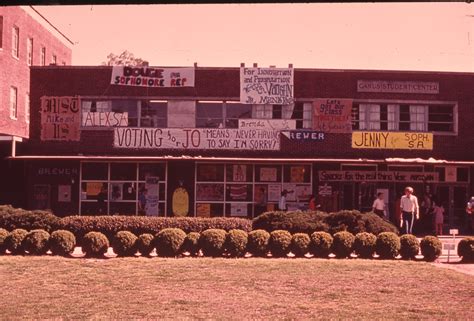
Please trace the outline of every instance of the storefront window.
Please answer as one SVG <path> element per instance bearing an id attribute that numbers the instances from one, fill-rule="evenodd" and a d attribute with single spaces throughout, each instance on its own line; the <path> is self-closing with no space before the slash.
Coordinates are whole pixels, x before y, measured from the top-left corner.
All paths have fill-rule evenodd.
<path id="1" fill-rule="evenodd" d="M 85 180 L 108 180 L 108 163 L 83 163 L 82 166 L 82 179 Z"/>

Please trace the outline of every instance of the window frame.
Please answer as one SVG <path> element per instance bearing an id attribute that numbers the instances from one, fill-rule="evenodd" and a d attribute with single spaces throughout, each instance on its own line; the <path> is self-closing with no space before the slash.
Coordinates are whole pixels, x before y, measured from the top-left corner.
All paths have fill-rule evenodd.
<path id="1" fill-rule="evenodd" d="M 40 66 L 45 66 L 46 64 L 46 47 L 42 46 L 40 52 Z"/>
<path id="2" fill-rule="evenodd" d="M 12 40 L 11 53 L 13 58 L 19 59 L 20 52 L 19 48 L 20 38 L 20 33 L 19 26 L 18 28 L 15 24 L 12 28 Z"/>
<path id="3" fill-rule="evenodd" d="M 27 40 L 27 56 L 26 58 L 28 67 L 33 65 L 33 60 L 34 42 L 32 37 L 28 37 Z"/>
<path id="4" fill-rule="evenodd" d="M 30 123 L 30 96 L 29 92 L 26 92 L 25 97 L 25 121 L 26 123 Z"/>
<path id="5" fill-rule="evenodd" d="M 3 50 L 3 36 L 4 26 L 3 28 L 4 22 L 3 24 L 4 20 L 4 19 L 3 15 L 0 15 L 0 51 Z"/>
<path id="6" fill-rule="evenodd" d="M 10 118 L 14 120 L 17 120 L 18 118 L 18 88 L 14 86 L 10 86 Z M 13 97 L 14 96 L 14 100 L 12 99 Z"/>

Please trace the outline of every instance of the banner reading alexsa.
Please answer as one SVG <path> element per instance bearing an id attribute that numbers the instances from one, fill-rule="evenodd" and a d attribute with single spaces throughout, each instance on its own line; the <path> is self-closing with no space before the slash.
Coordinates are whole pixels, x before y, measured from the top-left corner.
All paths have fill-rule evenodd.
<path id="1" fill-rule="evenodd" d="M 313 129 L 319 131 L 329 133 L 348 133 L 352 132 L 351 114 L 352 106 L 352 99 L 318 99 L 313 102 L 314 113 L 313 114 Z"/>
<path id="2" fill-rule="evenodd" d="M 216 149 L 239 150 L 279 150 L 280 144 L 279 131 L 273 130 L 251 129 L 241 129 L 195 128 L 191 129 L 173 128 L 162 129 L 160 128 L 144 128 L 116 127 L 114 130 L 114 147 L 121 148 L 150 149 Z"/>
<path id="3" fill-rule="evenodd" d="M 195 70 L 193 67 L 171 68 L 138 67 L 126 66 L 113 66 L 111 80 L 111 84 L 129 86 L 154 87 L 194 87 L 195 79 Z"/>
<path id="4" fill-rule="evenodd" d="M 294 72 L 293 68 L 250 68 L 240 67 L 240 102 L 244 104 L 273 104 L 288 105 L 293 103 L 294 99 Z"/>
<path id="5" fill-rule="evenodd" d="M 361 131 L 361 132 L 352 132 L 352 148 L 375 149 L 402 149 L 425 150 L 433 150 L 433 133 L 405 132 L 369 132 Z"/>

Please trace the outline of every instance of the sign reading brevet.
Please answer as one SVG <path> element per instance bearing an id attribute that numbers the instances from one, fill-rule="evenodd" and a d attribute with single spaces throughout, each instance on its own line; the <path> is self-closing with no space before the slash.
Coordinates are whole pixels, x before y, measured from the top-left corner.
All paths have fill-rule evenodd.
<path id="1" fill-rule="evenodd" d="M 128 112 L 119 113 L 113 112 L 82 112 L 82 127 L 111 127 L 124 126 L 128 126 Z"/>
<path id="2" fill-rule="evenodd" d="M 294 103 L 294 72 L 293 68 L 250 68 L 240 67 L 240 102 L 244 104 L 273 104 L 288 105 Z"/>
<path id="3" fill-rule="evenodd" d="M 124 66 L 113 66 L 111 80 L 111 84 L 129 86 L 154 87 L 194 87 L 195 77 L 195 70 L 193 67 L 171 68 L 138 67 Z"/>
<path id="4" fill-rule="evenodd" d="M 116 127 L 114 130 L 114 147 L 119 148 L 152 149 L 216 149 L 239 150 L 280 150 L 280 144 L 279 131 L 273 130 L 251 129 L 244 129 L 192 128 L 188 129 L 178 128 L 169 128 L 165 129 L 155 128 L 130 128 Z"/>
<path id="5" fill-rule="evenodd" d="M 77 97 L 53 97 L 43 96 L 41 99 L 41 140 L 46 141 L 80 141 L 80 125 L 81 119 L 79 109 L 80 111 L 80 99 Z"/>
<path id="6" fill-rule="evenodd" d="M 380 181 L 395 182 L 439 182 L 439 174 L 436 172 L 410 172 L 388 171 L 319 171 L 319 181 L 341 181 L 374 182 Z"/>
<path id="7" fill-rule="evenodd" d="M 352 132 L 351 114 L 352 108 L 352 99 L 318 99 L 313 102 L 313 129 L 329 133 L 348 133 Z"/>
<path id="8" fill-rule="evenodd" d="M 306 141 L 313 141 L 317 142 L 324 141 L 325 139 L 325 134 L 326 133 L 317 131 L 299 130 L 293 130 L 289 131 L 282 131 L 281 133 L 286 137 L 291 140 Z"/>
<path id="9" fill-rule="evenodd" d="M 426 82 L 404 81 L 385 81 L 363 80 L 357 80 L 357 92 L 373 92 L 396 93 L 402 93 L 425 94 L 439 94 L 439 82 Z"/>
<path id="10" fill-rule="evenodd" d="M 361 131 L 361 132 L 352 132 L 352 148 L 371 149 L 400 149 L 423 150 L 433 150 L 433 133 L 407 132 L 369 132 Z"/>
<path id="11" fill-rule="evenodd" d="M 292 119 L 239 119 L 238 128 L 241 129 L 249 128 L 252 129 L 262 129 L 271 130 L 296 129 L 296 120 Z"/>

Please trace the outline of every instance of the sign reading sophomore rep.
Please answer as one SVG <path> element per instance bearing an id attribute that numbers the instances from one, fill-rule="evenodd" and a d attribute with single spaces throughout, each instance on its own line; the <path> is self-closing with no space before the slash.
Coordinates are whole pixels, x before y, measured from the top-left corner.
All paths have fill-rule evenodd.
<path id="1" fill-rule="evenodd" d="M 171 128 L 164 129 L 156 128 L 124 128 L 116 127 L 114 130 L 114 147 L 121 148 L 127 148 L 150 149 L 156 148 L 169 149 L 216 149 L 239 150 L 279 150 L 280 146 L 279 131 L 255 129 L 237 129 L 199 128 L 193 129 Z"/>
<path id="2" fill-rule="evenodd" d="M 411 172 L 389 171 L 319 171 L 319 181 L 346 181 L 369 182 L 375 182 L 379 181 L 390 182 L 439 182 L 439 174 L 436 172 Z"/>
<path id="3" fill-rule="evenodd" d="M 240 102 L 244 104 L 273 104 L 288 105 L 294 103 L 294 72 L 293 68 L 250 68 L 240 67 Z"/>
<path id="4" fill-rule="evenodd" d="M 118 85 L 149 87 L 194 87 L 195 77 L 195 69 L 191 67 L 175 68 L 164 68 L 142 67 L 120 66 L 113 66 L 111 80 L 111 84 Z"/>
<path id="5" fill-rule="evenodd" d="M 128 126 L 128 112 L 119 113 L 113 112 L 82 112 L 82 127 L 111 127 L 124 126 Z"/>
<path id="6" fill-rule="evenodd" d="M 313 102 L 313 129 L 328 133 L 348 133 L 352 132 L 351 112 L 352 110 L 352 99 L 318 99 Z"/>
<path id="7" fill-rule="evenodd" d="M 77 97 L 53 97 L 43 96 L 41 99 L 41 140 L 46 141 L 80 141 L 80 125 L 81 119 L 79 111 L 80 109 L 80 99 Z"/>
<path id="8" fill-rule="evenodd" d="M 433 150 L 433 133 L 405 132 L 352 132 L 352 148 L 375 149 L 402 149 L 425 150 Z"/>

